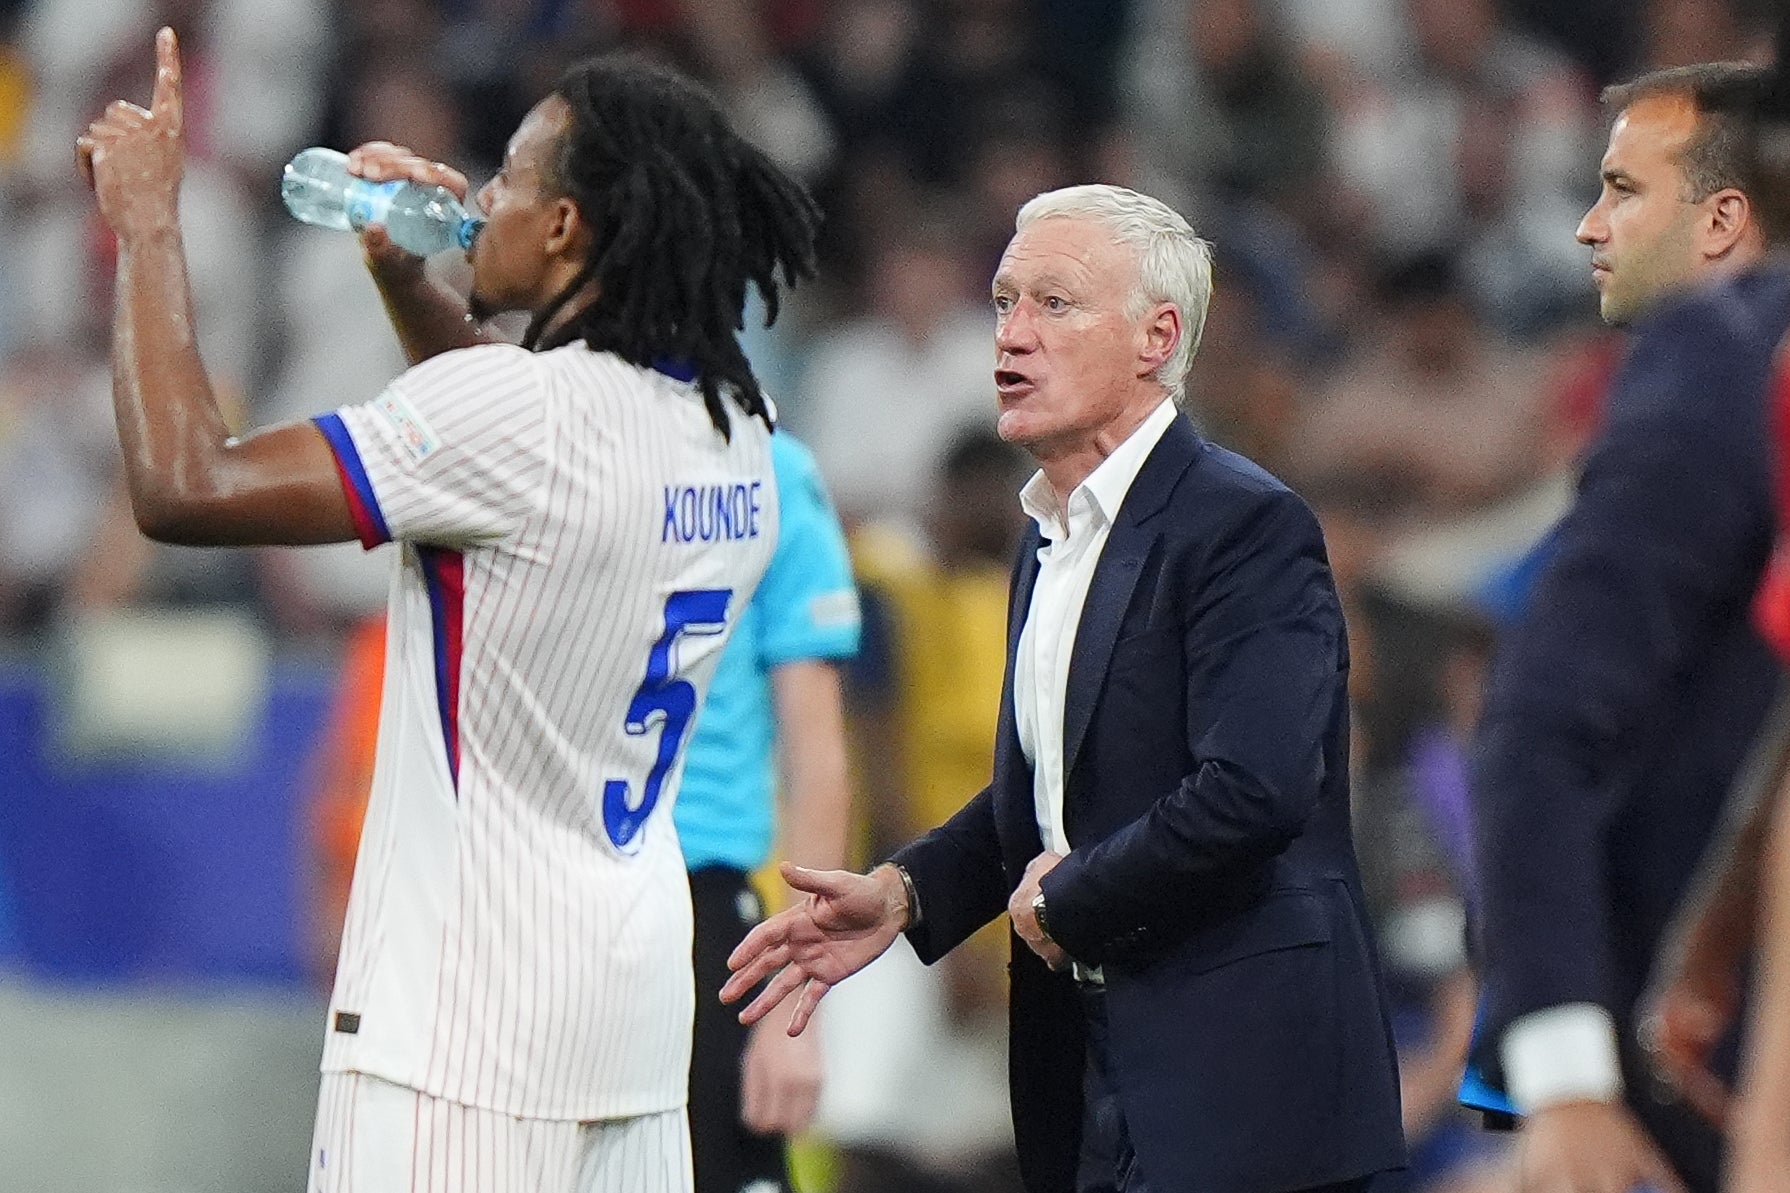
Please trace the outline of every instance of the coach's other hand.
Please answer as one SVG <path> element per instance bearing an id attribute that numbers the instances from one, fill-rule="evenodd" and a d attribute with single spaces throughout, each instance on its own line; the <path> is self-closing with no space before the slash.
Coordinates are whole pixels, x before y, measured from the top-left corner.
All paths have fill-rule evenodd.
<path id="1" fill-rule="evenodd" d="M 741 1121 L 749 1130 L 762 1135 L 794 1135 L 806 1129 L 811 1124 L 818 1104 L 823 1074 L 818 1038 L 807 1034 L 791 1035 L 774 1018 L 761 1020 L 752 1027 L 741 1062 Z"/>
<path id="2" fill-rule="evenodd" d="M 148 110 L 123 100 L 114 101 L 76 142 L 78 168 L 96 195 L 103 219 L 123 241 L 158 232 L 177 230 L 177 199 L 184 168 L 182 70 L 177 40 L 172 28 L 162 27 L 157 34 L 155 44 L 157 65 L 151 104 Z"/>
<path id="3" fill-rule="evenodd" d="M 1051 970 L 1060 971 L 1068 967 L 1070 959 L 1064 949 L 1047 934 L 1046 926 L 1039 923 L 1035 902 L 1041 891 L 1040 880 L 1063 860 L 1063 855 L 1046 850 L 1036 856 L 1028 865 L 1019 885 L 1010 898 L 1008 911 L 1015 932 L 1037 956 L 1044 960 Z"/>
<path id="4" fill-rule="evenodd" d="M 893 865 L 880 865 L 865 876 L 847 871 L 814 871 L 784 862 L 779 869 L 787 884 L 805 896 L 800 902 L 756 926 L 727 959 L 733 974 L 719 993 L 724 1004 L 737 1001 L 768 977 L 767 987 L 740 1013 L 741 1023 L 756 1023 L 794 991 L 802 990 L 789 1022 L 788 1035 L 799 1035 L 807 1025 L 816 1005 L 830 988 L 867 965 L 886 950 L 909 921 L 906 887 Z"/>

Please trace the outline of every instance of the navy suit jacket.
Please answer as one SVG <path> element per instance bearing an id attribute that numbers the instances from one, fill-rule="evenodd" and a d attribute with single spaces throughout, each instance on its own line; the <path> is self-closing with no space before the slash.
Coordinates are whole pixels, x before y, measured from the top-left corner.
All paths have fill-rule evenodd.
<path id="1" fill-rule="evenodd" d="M 1112 1075 L 1142 1172 L 1154 1193 L 1274 1193 L 1354 1178 L 1403 1164 L 1396 1067 L 1349 829 L 1345 631 L 1317 523 L 1307 507 L 1279 482 L 1243 458 L 1206 443 L 1178 417 L 1148 458 L 1118 512 L 1085 600 L 1069 668 L 1064 729 L 1065 827 L 1073 851 L 1043 881 L 1050 931 L 1073 958 L 1105 971 Z M 915 883 L 922 919 L 908 934 L 922 959 L 933 961 L 999 914 L 1042 845 L 1034 811 L 1033 776 L 1017 737 L 1012 704 L 1013 660 L 1038 568 L 1035 527 L 1016 565 L 993 782 L 948 822 L 896 855 Z M 1072 1191 L 1080 1137 L 1085 1049 L 1082 1006 L 1071 976 L 1049 970 L 1016 939 L 1011 974 L 1011 1096 L 1021 1170 L 1030 1193 Z"/>
<path id="2" fill-rule="evenodd" d="M 1587 459 L 1576 503 L 1544 547 L 1549 553 L 1524 619 L 1500 644 L 1475 752 L 1471 789 L 1482 905 L 1476 922 L 1485 1005 L 1477 1063 L 1499 1081 L 1499 1042 L 1514 1019 L 1567 1002 L 1607 1007 L 1632 1047 L 1632 1015 L 1661 938 L 1711 834 L 1726 795 L 1771 702 L 1779 669 L 1752 627 L 1750 608 L 1773 542 L 1770 453 L 1764 396 L 1774 354 L 1790 319 L 1790 273 L 1773 266 L 1667 303 L 1638 324 L 1611 393 L 1605 428 Z M 1714 1168 L 1714 1137 L 1660 1120 L 1649 1124 L 1689 1176 Z M 1629 1094 L 1643 1116 L 1654 1117 L 1647 1080 L 1630 1079 Z"/>

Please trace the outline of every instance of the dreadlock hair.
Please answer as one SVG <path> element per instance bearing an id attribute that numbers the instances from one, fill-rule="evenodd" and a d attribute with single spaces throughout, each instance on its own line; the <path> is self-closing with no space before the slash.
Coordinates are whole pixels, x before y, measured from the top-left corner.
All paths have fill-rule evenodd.
<path id="1" fill-rule="evenodd" d="M 779 313 L 778 271 L 785 287 L 813 275 L 820 211 L 808 192 L 732 129 L 708 92 L 675 72 L 628 55 L 606 55 L 577 63 L 560 78 L 554 90 L 571 112 L 548 183 L 576 203 L 593 234 L 584 269 L 532 318 L 522 346 L 544 350 L 580 340 L 644 368 L 670 358 L 693 368 L 710 418 L 723 436 L 730 436 L 730 420 L 721 395 L 725 388 L 748 414 L 772 422 L 764 395 L 739 343 L 749 282 L 757 287 L 767 307 L 767 327 Z M 543 331 L 570 299 L 594 279 L 597 296 L 547 336 Z"/>

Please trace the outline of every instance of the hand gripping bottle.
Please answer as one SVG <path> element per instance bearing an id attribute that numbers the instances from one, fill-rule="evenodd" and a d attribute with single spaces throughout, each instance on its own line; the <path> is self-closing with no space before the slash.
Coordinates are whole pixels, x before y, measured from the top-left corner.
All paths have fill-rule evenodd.
<path id="1" fill-rule="evenodd" d="M 301 222 L 340 231 L 357 231 L 370 224 L 383 224 L 395 244 L 416 256 L 427 256 L 452 248 L 469 249 L 485 221 L 469 215 L 459 200 L 445 187 L 405 181 L 374 182 L 348 173 L 346 154 L 326 148 L 310 148 L 299 153 L 283 169 L 281 192 L 286 208 Z"/>

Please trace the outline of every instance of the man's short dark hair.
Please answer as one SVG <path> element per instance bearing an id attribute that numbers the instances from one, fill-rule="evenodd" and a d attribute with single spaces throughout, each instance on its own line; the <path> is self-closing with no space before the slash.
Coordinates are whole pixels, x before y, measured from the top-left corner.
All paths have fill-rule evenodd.
<path id="1" fill-rule="evenodd" d="M 1724 189 L 1734 188 L 1750 195 L 1754 184 L 1752 140 L 1756 111 L 1768 84 L 1769 68 L 1745 63 L 1717 62 L 1674 67 L 1650 72 L 1627 82 L 1606 87 L 1600 98 L 1608 110 L 1619 113 L 1641 100 L 1679 95 L 1692 101 L 1699 126 L 1680 157 L 1690 201 L 1699 202 Z"/>

